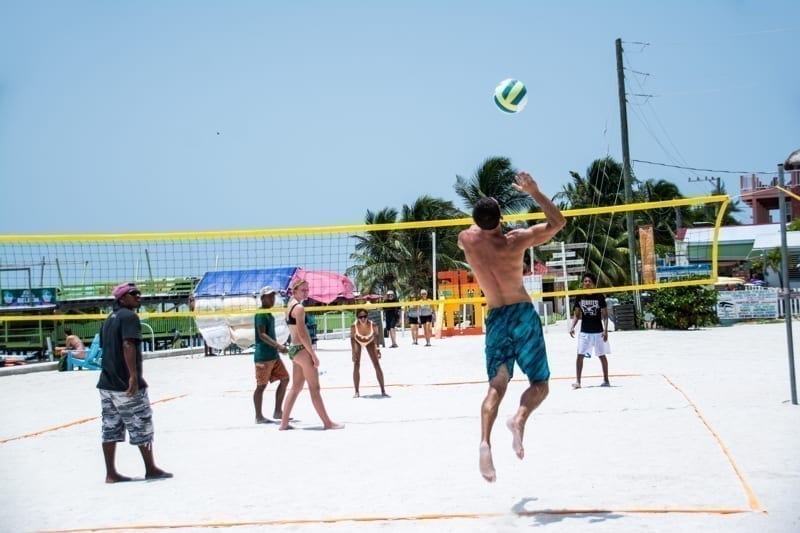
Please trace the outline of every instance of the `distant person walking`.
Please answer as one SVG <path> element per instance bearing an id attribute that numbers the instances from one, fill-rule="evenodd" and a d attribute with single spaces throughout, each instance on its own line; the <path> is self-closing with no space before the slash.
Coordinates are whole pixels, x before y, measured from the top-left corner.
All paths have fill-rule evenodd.
<path id="1" fill-rule="evenodd" d="M 419 307 L 419 323 L 423 330 L 423 334 L 426 341 L 425 347 L 431 347 L 431 342 L 433 322 L 435 319 L 435 314 L 433 310 L 433 302 L 428 297 L 428 293 L 426 289 L 422 289 L 420 292 L 420 298 L 422 301 Z"/>
<path id="2" fill-rule="evenodd" d="M 399 305 L 387 305 L 384 309 L 384 313 L 385 327 L 388 332 L 391 342 L 390 348 L 398 348 L 396 337 L 396 327 L 400 319 L 401 309 Z M 398 302 L 396 294 L 393 290 L 388 290 L 383 303 L 390 304 Z"/>
<path id="3" fill-rule="evenodd" d="M 576 382 L 572 384 L 573 389 L 580 389 L 584 358 L 589 358 L 593 354 L 600 358 L 604 379 L 601 386 L 606 387 L 610 386 L 608 368 L 607 355 L 611 353 L 608 341 L 608 316 L 606 299 L 603 294 L 577 295 L 574 305 L 574 314 L 569 333 L 571 337 L 575 338 L 575 329 L 577 322 L 581 319 L 581 326 L 578 341 L 576 364 Z M 592 273 L 585 273 L 582 279 L 583 289 L 591 289 L 595 287 L 597 277 Z"/>
<path id="4" fill-rule="evenodd" d="M 549 241 L 565 224 L 565 219 L 557 207 L 542 193 L 530 174 L 522 172 L 517 175 L 513 188 L 527 193 L 538 203 L 546 217 L 546 221 L 523 229 L 516 229 L 504 234 L 500 223 L 502 218 L 500 206 L 494 198 L 484 197 L 476 202 L 473 212 L 474 225 L 458 234 L 458 246 L 464 250 L 466 258 L 485 296 L 489 311 L 485 323 L 486 330 L 485 351 L 489 388 L 481 408 L 481 438 L 479 448 L 479 471 L 487 482 L 496 481 L 490 441 L 491 431 L 508 384 L 513 375 L 514 362 L 518 364 L 529 380 L 529 386 L 522 394 L 517 412 L 506 423 L 512 434 L 512 448 L 520 460 L 524 457 L 523 436 L 527 419 L 548 395 L 550 374 L 540 320 L 523 283 L 523 257 L 530 247 Z"/>
<path id="5" fill-rule="evenodd" d="M 385 391 L 383 372 L 380 363 L 381 352 L 379 346 L 379 330 L 377 325 L 369 319 L 366 309 L 358 309 L 356 313 L 357 320 L 351 327 L 351 343 L 353 367 L 353 380 L 355 392 L 354 397 L 360 397 L 359 387 L 360 383 L 360 365 L 362 350 L 366 350 L 375 370 L 377 379 L 381 390 L 381 396 L 388 396 Z"/>
<path id="6" fill-rule="evenodd" d="M 256 341 L 254 357 L 256 388 L 253 394 L 253 399 L 255 410 L 255 422 L 260 424 L 273 422 L 264 417 L 262 412 L 263 394 L 269 382 L 280 381 L 276 390 L 273 418 L 279 420 L 282 416 L 282 406 L 289 380 L 289 375 L 278 353 L 287 353 L 287 348 L 276 340 L 275 325 L 275 318 L 269 310 L 275 305 L 275 290 L 267 286 L 260 290 L 261 312 L 255 314 Z"/>
<path id="7" fill-rule="evenodd" d="M 305 310 L 302 303 L 307 297 L 309 288 L 307 282 L 302 279 L 296 279 L 291 285 L 292 296 L 288 303 L 286 319 L 292 341 L 288 349 L 288 354 L 293 363 L 292 383 L 285 401 L 283 409 L 280 430 L 294 429 L 289 423 L 293 406 L 307 380 L 312 403 L 323 424 L 324 429 L 343 429 L 343 425 L 333 422 L 328 415 L 321 396 L 318 371 L 319 360 L 313 348 L 305 320 Z"/>
<path id="8" fill-rule="evenodd" d="M 419 308 L 416 304 L 408 307 L 406 315 L 408 319 L 411 335 L 412 340 L 412 344 L 416 345 L 418 344 L 419 330 Z"/>
<path id="9" fill-rule="evenodd" d="M 106 469 L 106 483 L 124 482 L 132 479 L 117 473 L 115 465 L 116 444 L 125 440 L 125 433 L 127 429 L 130 445 L 138 446 L 145 466 L 145 479 L 169 479 L 174 475 L 156 467 L 152 450 L 153 434 L 152 414 L 146 382 L 142 374 L 141 329 L 140 319 L 134 310 L 139 307 L 141 294 L 134 283 L 124 283 L 114 288 L 115 309 L 105 320 L 101 327 L 100 340 L 102 351 L 102 367 L 97 387 L 100 393 L 102 418 L 102 447 Z"/>

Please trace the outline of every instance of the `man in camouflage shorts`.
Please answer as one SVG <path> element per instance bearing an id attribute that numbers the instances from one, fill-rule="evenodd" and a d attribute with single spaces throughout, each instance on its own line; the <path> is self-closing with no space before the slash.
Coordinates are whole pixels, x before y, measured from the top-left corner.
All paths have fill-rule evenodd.
<path id="1" fill-rule="evenodd" d="M 115 308 L 102 325 L 100 336 L 102 352 L 102 367 L 97 386 L 101 400 L 102 422 L 102 446 L 106 468 L 106 484 L 132 480 L 118 473 L 115 466 L 116 443 L 124 441 L 127 429 L 130 444 L 139 447 L 145 466 L 145 479 L 160 479 L 174 477 L 171 473 L 163 471 L 155 465 L 152 448 L 153 434 L 152 414 L 146 383 L 142 376 L 141 323 L 135 311 L 139 306 L 141 294 L 133 283 L 124 283 L 114 288 Z"/>

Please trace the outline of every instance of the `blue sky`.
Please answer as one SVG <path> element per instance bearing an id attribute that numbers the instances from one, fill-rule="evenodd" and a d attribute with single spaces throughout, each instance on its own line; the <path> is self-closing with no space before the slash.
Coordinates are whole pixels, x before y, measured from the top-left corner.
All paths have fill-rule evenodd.
<path id="1" fill-rule="evenodd" d="M 637 177 L 673 180 L 688 195 L 708 194 L 712 184 L 688 180 L 720 175 L 730 193 L 739 193 L 739 171 L 771 171 L 800 145 L 800 71 L 796 68 L 800 43 L 800 3 L 793 1 L 561 1 L 260 1 L 144 0 L 135 2 L 2 0 L 0 4 L 0 179 L 4 207 L 0 211 L 0 234 L 192 231 L 351 224 L 362 222 L 367 209 L 398 208 L 425 194 L 460 202 L 453 191 L 456 175 L 471 176 L 485 157 L 508 156 L 517 168 L 531 171 L 549 196 L 561 190 L 572 170 L 583 173 L 593 159 L 609 156 L 621 161 L 614 40 L 624 42 L 632 159 L 735 173 L 698 172 L 634 163 Z M 528 85 L 529 101 L 524 112 L 509 117 L 495 108 L 491 93 L 500 79 L 518 77 Z"/>

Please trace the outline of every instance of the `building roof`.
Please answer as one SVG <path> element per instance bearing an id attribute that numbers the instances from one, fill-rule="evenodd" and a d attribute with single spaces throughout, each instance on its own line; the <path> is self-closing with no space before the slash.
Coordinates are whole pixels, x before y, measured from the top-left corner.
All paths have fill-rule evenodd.
<path id="1" fill-rule="evenodd" d="M 778 234 L 766 235 L 761 235 L 756 238 L 753 245 L 753 250 L 769 250 L 781 247 L 781 242 L 780 231 Z M 787 248 L 800 248 L 800 231 L 787 231 Z"/>
<path id="2" fill-rule="evenodd" d="M 719 240 L 720 244 L 726 243 L 747 242 L 751 242 L 755 241 L 757 237 L 763 236 L 780 235 L 780 224 L 763 224 L 758 225 L 722 226 L 720 229 Z M 688 244 L 693 245 L 707 244 L 713 241 L 713 237 L 714 227 L 712 226 L 686 228 L 682 240 Z"/>
<path id="3" fill-rule="evenodd" d="M 768 250 L 781 247 L 780 236 L 781 224 L 771 224 L 730 226 L 724 226 L 720 228 L 719 243 L 719 260 L 734 261 L 741 261 L 746 260 L 752 256 L 754 250 Z M 682 240 L 686 247 L 686 254 L 689 262 L 710 261 L 714 227 L 700 227 L 686 228 Z M 787 236 L 787 247 L 791 249 L 800 249 L 800 231 L 788 231 Z"/>

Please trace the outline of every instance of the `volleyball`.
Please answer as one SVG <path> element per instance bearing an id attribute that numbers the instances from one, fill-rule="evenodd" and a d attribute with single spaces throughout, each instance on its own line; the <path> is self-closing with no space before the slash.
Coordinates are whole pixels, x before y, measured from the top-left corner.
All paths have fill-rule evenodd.
<path id="1" fill-rule="evenodd" d="M 505 79 L 495 88 L 494 95 L 494 100 L 498 108 L 505 113 L 517 113 L 523 110 L 527 102 L 527 90 L 524 83 L 515 79 Z"/>

